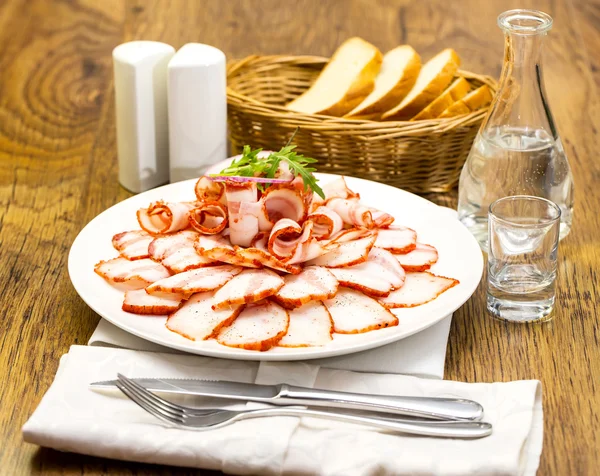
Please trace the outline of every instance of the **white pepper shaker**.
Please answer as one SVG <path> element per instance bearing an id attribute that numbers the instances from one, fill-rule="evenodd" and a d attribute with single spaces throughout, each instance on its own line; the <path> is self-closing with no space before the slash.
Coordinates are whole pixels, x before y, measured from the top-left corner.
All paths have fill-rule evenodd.
<path id="1" fill-rule="evenodd" d="M 122 186 L 130 191 L 138 193 L 169 182 L 168 108 L 167 99 L 167 71 L 168 63 L 175 53 L 175 49 L 168 44 L 152 41 L 132 41 L 117 46 L 113 51 L 117 141 L 119 173 L 119 181 Z"/>
<path id="2" fill-rule="evenodd" d="M 227 158 L 227 110 L 226 87 L 226 58 L 222 51 L 212 46 L 198 43 L 188 43 L 178 50 L 169 63 L 168 68 L 169 132 L 170 156 L 170 183 L 199 177 L 212 165 Z"/>

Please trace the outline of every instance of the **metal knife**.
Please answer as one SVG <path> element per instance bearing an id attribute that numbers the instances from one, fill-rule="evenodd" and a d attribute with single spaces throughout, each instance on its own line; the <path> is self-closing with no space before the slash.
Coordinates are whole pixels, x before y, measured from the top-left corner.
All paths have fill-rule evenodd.
<path id="1" fill-rule="evenodd" d="M 479 421 L 483 416 L 483 407 L 477 402 L 464 399 L 421 397 L 412 397 L 385 395 L 374 395 L 307 388 L 285 384 L 273 385 L 265 385 L 227 381 L 167 378 L 134 378 L 133 380 L 150 391 L 160 392 L 171 394 L 190 395 L 266 403 L 274 405 L 302 405 L 390 413 L 436 420 Z M 116 380 L 110 380 L 90 383 L 91 388 L 116 388 Z"/>

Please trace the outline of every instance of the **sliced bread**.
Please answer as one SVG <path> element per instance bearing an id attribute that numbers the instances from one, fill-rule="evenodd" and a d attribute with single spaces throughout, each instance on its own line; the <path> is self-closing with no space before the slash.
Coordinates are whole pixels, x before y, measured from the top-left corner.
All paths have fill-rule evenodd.
<path id="1" fill-rule="evenodd" d="M 443 92 L 452 80 L 460 64 L 460 59 L 457 53 L 451 49 L 445 49 L 439 53 L 425 64 L 422 68 L 415 84 L 407 96 L 395 107 L 382 115 L 382 120 L 409 120 L 417 114 L 428 105 Z"/>
<path id="2" fill-rule="evenodd" d="M 410 121 L 432 119 L 436 118 L 454 103 L 468 94 L 471 88 L 470 84 L 466 79 L 461 77 L 455 80 L 443 93 L 415 116 Z"/>
<path id="3" fill-rule="evenodd" d="M 439 117 L 444 118 L 465 114 L 467 114 L 490 104 L 493 98 L 491 91 L 487 85 L 484 85 L 465 96 L 454 103 L 445 110 L 442 113 Z"/>
<path id="4" fill-rule="evenodd" d="M 376 77 L 374 90 L 355 108 L 344 117 L 353 118 L 369 117 L 386 111 L 398 104 L 409 92 L 416 82 L 421 66 L 421 59 L 417 52 L 407 44 L 393 49 L 384 55 L 380 71 Z"/>
<path id="5" fill-rule="evenodd" d="M 287 109 L 308 114 L 324 114 L 336 116 L 342 116 L 352 110 L 366 98 L 374 89 L 374 80 L 380 69 L 382 61 L 382 54 L 376 47 L 358 37 L 354 37 L 347 40 L 339 47 L 311 87 L 287 105 Z"/>

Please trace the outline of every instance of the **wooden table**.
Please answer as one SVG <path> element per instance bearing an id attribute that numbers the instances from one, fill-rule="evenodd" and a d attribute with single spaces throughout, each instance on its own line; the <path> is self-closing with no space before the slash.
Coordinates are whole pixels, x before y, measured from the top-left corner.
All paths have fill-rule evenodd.
<path id="1" fill-rule="evenodd" d="M 69 281 L 66 267 L 68 250 L 76 235 L 93 216 L 131 195 L 118 185 L 111 58 L 111 50 L 121 42 L 137 39 L 162 40 L 177 48 L 188 42 L 205 42 L 223 49 L 230 58 L 257 53 L 330 55 L 345 38 L 356 34 L 386 50 L 404 42 L 413 45 L 426 59 L 444 47 L 454 47 L 462 56 L 464 69 L 498 76 L 501 68 L 503 41 L 495 16 L 509 8 L 534 7 L 552 14 L 556 24 L 547 40 L 545 71 L 548 96 L 575 176 L 577 201 L 572 234 L 561 244 L 558 302 L 552 323 L 522 327 L 493 321 L 485 312 L 483 287 L 454 315 L 446 365 L 446 378 L 474 382 L 538 379 L 542 380 L 546 435 L 539 474 L 590 475 L 600 466 L 600 389 L 600 327 L 596 311 L 600 262 L 598 204 L 600 169 L 597 153 L 600 127 L 598 93 L 600 5 L 596 0 L 534 1 L 360 0 L 261 0 L 151 1 L 89 0 L 70 1 L 2 0 L 0 4 L 0 277 L 1 300 L 0 341 L 0 466 L 2 474 L 192 474 L 192 471 L 112 461 L 40 449 L 22 442 L 21 428 L 53 380 L 59 358 L 73 344 L 85 344 L 100 318 L 79 299 Z M 456 193 L 427 197 L 440 204 L 455 205 Z"/>

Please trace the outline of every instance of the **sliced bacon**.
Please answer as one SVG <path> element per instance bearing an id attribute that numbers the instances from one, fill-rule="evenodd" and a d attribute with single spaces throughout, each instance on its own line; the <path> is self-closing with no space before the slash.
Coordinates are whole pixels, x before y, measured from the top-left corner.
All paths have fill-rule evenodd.
<path id="1" fill-rule="evenodd" d="M 342 218 L 343 222 L 351 226 L 371 228 L 375 226 L 372 216 L 371 210 L 360 202 L 358 199 L 352 199 L 334 198 L 327 201 L 327 207 L 331 209 L 335 212 Z"/>
<path id="2" fill-rule="evenodd" d="M 425 271 L 438 261 L 438 252 L 433 246 L 420 243 L 416 243 L 415 249 L 405 254 L 398 254 L 394 255 L 398 261 L 406 271 Z"/>
<path id="3" fill-rule="evenodd" d="M 216 234 L 222 232 L 225 228 L 228 222 L 227 209 L 223 204 L 214 201 L 205 203 L 200 206 L 195 208 L 190 211 L 189 218 L 190 225 L 196 230 L 204 234 Z"/>
<path id="4" fill-rule="evenodd" d="M 241 266 L 254 268 L 265 267 L 293 274 L 301 273 L 302 269 L 300 266 L 279 260 L 263 249 L 257 248 L 236 248 L 233 256 L 227 258 L 229 263 Z"/>
<path id="5" fill-rule="evenodd" d="M 230 241 L 232 245 L 249 246 L 253 238 L 259 231 L 259 225 L 258 218 L 255 214 L 256 203 L 258 200 L 258 192 L 256 183 L 249 182 L 243 183 L 225 182 L 225 191 L 229 216 L 229 221 Z"/>
<path id="6" fill-rule="evenodd" d="M 213 309 L 218 309 L 246 303 L 256 302 L 274 294 L 284 285 L 284 280 L 277 274 L 271 270 L 261 269 L 257 270 L 253 269 L 245 269 L 226 284 L 215 292 L 213 305 Z"/>
<path id="7" fill-rule="evenodd" d="M 227 327 L 222 328 L 217 337 L 217 341 L 222 345 L 250 350 L 265 351 L 276 345 L 286 335 L 289 324 L 289 316 L 287 310 L 268 300 L 260 303 L 248 305 L 231 324 Z"/>
<path id="8" fill-rule="evenodd" d="M 307 265 L 315 265 L 324 266 L 329 268 L 333 268 L 350 266 L 361 263 L 366 261 L 369 253 L 373 247 L 377 236 L 373 234 L 364 238 L 352 241 L 341 243 L 339 247 L 328 253 L 306 262 Z"/>
<path id="9" fill-rule="evenodd" d="M 289 309 L 301 306 L 311 301 L 322 300 L 332 298 L 338 290 L 338 282 L 331 272 L 327 268 L 316 266 L 310 266 L 303 269 L 299 275 L 285 276 L 284 280 L 285 284 L 272 298 L 281 305 Z"/>
<path id="10" fill-rule="evenodd" d="M 210 259 L 248 268 L 259 268 L 266 267 L 294 274 L 298 274 L 302 269 L 298 266 L 285 263 L 272 256 L 266 249 L 266 239 L 265 234 L 260 233 L 254 238 L 252 243 L 255 247 L 243 248 L 231 245 L 227 236 L 222 235 L 204 236 L 200 236 L 195 246 L 197 252 L 201 255 Z"/>
<path id="11" fill-rule="evenodd" d="M 174 294 L 167 296 L 156 296 L 150 295 L 143 289 L 131 290 L 125 292 L 124 301 L 122 307 L 123 311 L 136 314 L 149 315 L 164 315 L 176 311 L 181 306 L 183 299 L 183 295 Z"/>
<path id="12" fill-rule="evenodd" d="M 189 211 L 195 207 L 195 203 L 191 202 L 183 202 L 165 203 L 161 201 L 153 202 L 148 208 L 142 208 L 137 211 L 137 219 L 142 229 L 153 235 L 172 233 L 189 227 Z"/>
<path id="13" fill-rule="evenodd" d="M 328 310 L 321 301 L 314 301 L 303 305 L 303 306 L 289 311 L 289 325 L 286 335 L 279 341 L 277 345 L 283 347 L 298 347 L 321 346 L 325 345 L 332 340 L 333 328 L 333 322 Z"/>
<path id="14" fill-rule="evenodd" d="M 194 341 L 205 340 L 216 336 L 221 329 L 234 321 L 243 308 L 243 306 L 234 306 L 234 307 L 216 311 L 212 309 L 213 299 L 213 292 L 205 292 L 192 295 L 190 299 L 185 302 L 181 308 L 169 316 L 166 323 L 168 329 Z"/>
<path id="15" fill-rule="evenodd" d="M 376 300 L 358 291 L 340 287 L 334 298 L 323 302 L 329 311 L 334 323 L 334 332 L 345 334 L 363 333 L 369 331 L 398 325 L 398 318 Z"/>
<path id="16" fill-rule="evenodd" d="M 345 199 L 352 198 L 360 198 L 359 194 L 354 192 L 348 188 L 344 177 L 340 177 L 328 183 L 327 183 L 321 187 L 325 196 L 325 200 L 315 194 L 312 203 L 311 210 L 315 210 L 325 202 L 333 198 L 341 198 Z"/>
<path id="17" fill-rule="evenodd" d="M 196 251 L 194 246 L 196 241 L 200 235 L 196 232 L 191 230 L 185 230 L 174 234 L 155 238 L 149 246 L 149 255 L 154 261 L 159 261 L 173 273 L 180 273 L 192 269 L 200 268 L 214 264 L 213 260 L 202 256 Z"/>
<path id="18" fill-rule="evenodd" d="M 268 251 L 274 256 L 281 259 L 286 258 L 293 254 L 294 250 L 302 240 L 304 241 L 309 240 L 312 227 L 307 228 L 307 233 L 303 233 L 302 227 L 294 220 L 286 218 L 282 218 L 276 222 L 269 236 L 268 245 Z"/>
<path id="19" fill-rule="evenodd" d="M 169 270 L 161 264 L 148 259 L 142 259 L 131 261 L 122 257 L 118 257 L 105 261 L 101 261 L 95 265 L 94 271 L 108 281 L 114 283 L 123 283 L 127 282 L 133 288 L 139 288 L 144 287 L 154 282 L 167 277 L 170 275 Z"/>
<path id="20" fill-rule="evenodd" d="M 123 232 L 113 236 L 112 241 L 113 247 L 119 252 L 121 256 L 129 260 L 135 260 L 149 257 L 148 251 L 148 247 L 154 238 L 153 236 L 142 230 L 134 230 L 132 231 Z"/>
<path id="21" fill-rule="evenodd" d="M 404 271 L 392 254 L 385 250 L 377 248 L 372 248 L 366 262 L 352 266 L 343 268 L 333 268 L 329 270 L 335 277 L 341 285 L 348 287 L 357 289 L 371 296 L 379 297 L 388 295 L 394 289 L 400 288 L 403 284 L 405 279 L 405 275 Z"/>
<path id="22" fill-rule="evenodd" d="M 203 202 L 219 202 L 226 205 L 225 188 L 223 183 L 214 181 L 205 176 L 203 176 L 196 182 L 194 190 L 198 201 Z"/>
<path id="23" fill-rule="evenodd" d="M 297 222 L 301 222 L 306 218 L 308 211 L 308 205 L 306 197 L 309 193 L 297 188 L 296 184 L 293 182 L 289 184 L 284 184 L 270 185 L 261 197 L 261 202 L 264 204 L 269 221 L 275 223 L 283 218 L 287 218 Z"/>
<path id="24" fill-rule="evenodd" d="M 390 226 L 394 222 L 395 218 L 387 213 L 371 207 L 369 207 L 371 214 L 375 227 L 380 228 Z"/>
<path id="25" fill-rule="evenodd" d="M 341 217 L 335 212 L 329 208 L 321 205 L 306 218 L 313 223 L 313 236 L 320 240 L 325 239 L 329 239 L 339 234 L 343 229 L 344 223 Z"/>
<path id="26" fill-rule="evenodd" d="M 235 276 L 241 272 L 244 268 L 230 265 L 222 265 L 208 268 L 195 269 L 183 272 L 155 282 L 146 288 L 146 292 L 150 294 L 158 294 L 162 293 L 171 294 L 180 294 L 187 297 L 195 293 L 210 291 L 220 288 Z"/>
<path id="27" fill-rule="evenodd" d="M 459 283 L 459 281 L 455 279 L 435 275 L 427 271 L 422 272 L 407 272 L 405 283 L 400 289 L 393 291 L 386 297 L 380 299 L 380 302 L 387 308 L 397 308 L 414 307 L 424 304 L 433 300 L 441 294 Z"/>
<path id="28" fill-rule="evenodd" d="M 381 248 L 385 249 L 394 253 L 408 253 L 416 248 L 417 234 L 414 230 L 400 225 L 393 225 L 385 229 L 379 229 L 377 233 L 378 234 L 375 246 Z"/>
<path id="29" fill-rule="evenodd" d="M 331 237 L 331 241 L 339 243 L 356 240 L 371 235 L 372 231 L 366 228 L 361 228 L 354 227 L 350 228 L 344 229 L 335 235 Z"/>

